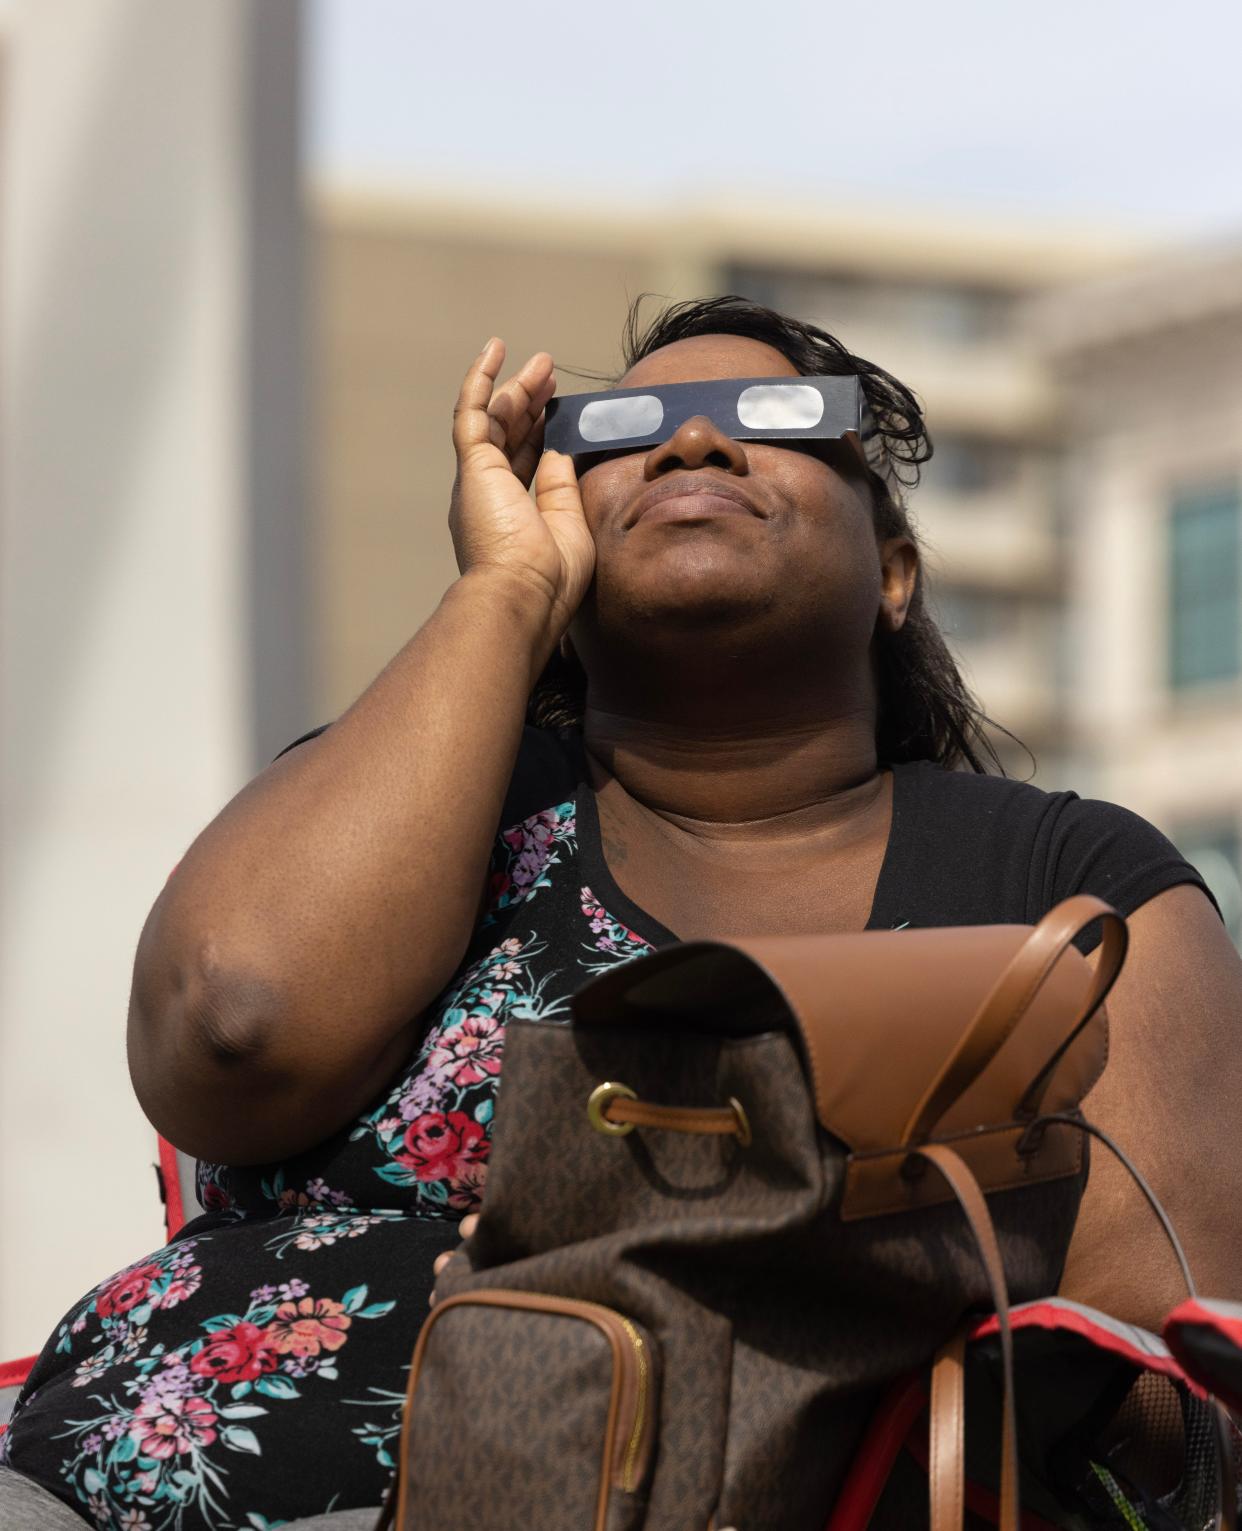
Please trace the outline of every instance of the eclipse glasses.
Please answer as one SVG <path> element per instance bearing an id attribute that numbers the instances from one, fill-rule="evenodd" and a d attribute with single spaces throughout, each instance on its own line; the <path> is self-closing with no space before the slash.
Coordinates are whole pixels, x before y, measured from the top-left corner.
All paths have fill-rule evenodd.
<path id="1" fill-rule="evenodd" d="M 670 439 L 687 420 L 704 415 L 730 439 L 786 442 L 838 440 L 852 434 L 864 442 L 872 433 L 871 416 L 857 375 L 812 377 L 723 379 L 554 397 L 546 407 L 544 447 L 576 457 L 655 446 Z"/>

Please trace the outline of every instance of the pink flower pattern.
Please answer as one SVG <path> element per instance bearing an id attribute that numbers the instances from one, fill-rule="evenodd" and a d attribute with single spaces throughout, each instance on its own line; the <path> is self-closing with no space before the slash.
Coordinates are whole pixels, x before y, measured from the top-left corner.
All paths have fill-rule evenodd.
<path id="1" fill-rule="evenodd" d="M 342 1437 L 365 1447 L 379 1477 L 364 1502 L 375 1503 L 391 1471 L 405 1385 L 402 1361 L 383 1389 L 347 1372 L 363 1321 L 389 1319 L 385 1349 L 406 1362 L 424 1315 L 398 1298 L 370 1303 L 365 1286 L 325 1288 L 315 1271 L 357 1269 L 357 1241 L 395 1239 L 412 1218 L 456 1219 L 479 1205 L 485 1190 L 493 1111 L 509 1022 L 565 1023 L 573 993 L 593 973 L 651 949 L 642 937 L 611 915 L 579 874 L 575 800 L 571 798 L 506 828 L 495 841 L 489 905 L 462 964 L 435 1003 L 415 1058 L 374 1106 L 327 1144 L 285 1163 L 255 1168 L 200 1164 L 199 1197 L 207 1211 L 202 1227 L 104 1281 L 66 1318 L 51 1346 L 67 1401 L 62 1430 L 46 1442 L 69 1498 L 100 1528 L 130 1527 L 134 1531 L 210 1531 L 269 1523 L 272 1503 L 265 1486 L 284 1465 L 267 1459 L 271 1416 L 300 1408 L 311 1426 L 308 1448 L 348 1474 L 333 1443 Z M 23 1442 L 22 1399 L 5 1442 Z M 363 1416 L 334 1403 L 366 1404 L 363 1394 L 377 1395 Z"/>
<path id="2" fill-rule="evenodd" d="M 499 835 L 489 912 L 480 928 L 477 955 L 469 954 L 460 974 L 436 1003 L 437 1018 L 428 1032 L 413 1069 L 354 1131 L 354 1137 L 371 1136 L 388 1158 L 374 1173 L 406 1192 L 414 1191 L 426 1215 L 451 1217 L 479 1206 L 486 1180 L 486 1152 L 496 1088 L 502 1068 L 506 1026 L 512 1018 L 557 1022 L 568 1020 L 570 995 L 585 977 L 650 950 L 649 942 L 611 916 L 590 890 L 572 879 L 577 853 L 575 801 L 533 815 Z M 486 940 L 502 914 L 509 926 L 537 895 L 555 901 L 549 911 L 554 923 L 583 921 L 589 939 L 581 943 L 583 954 L 568 973 L 540 962 L 548 947 L 533 931 L 526 939 L 517 933 Z M 411 1149 L 410 1128 L 421 1121 L 468 1120 L 477 1125 L 478 1152 L 427 1155 Z M 563 865 L 566 873 L 554 882 L 552 872 Z"/>
<path id="3" fill-rule="evenodd" d="M 207 1401 L 201 1397 L 171 1398 L 141 1403 L 135 1411 L 130 1433 L 137 1439 L 141 1453 L 159 1460 L 208 1446 L 216 1439 L 217 1416 Z"/>
<path id="4" fill-rule="evenodd" d="M 263 1455 L 260 1420 L 300 1397 L 296 1380 L 337 1381 L 336 1361 L 358 1323 L 387 1317 L 396 1301 L 369 1303 L 367 1286 L 352 1287 L 339 1298 L 313 1293 L 301 1278 L 253 1289 L 244 1316 L 212 1314 L 175 1348 L 148 1347 L 145 1331 L 134 1328 L 127 1314 L 100 1300 L 133 1281 L 132 1268 L 98 1287 L 82 1309 L 88 1325 L 97 1324 L 95 1377 L 119 1367 L 118 1352 L 128 1349 L 132 1372 L 109 1394 L 89 1395 L 102 1410 L 87 1420 L 73 1420 L 59 1438 L 76 1438 L 76 1452 L 62 1463 L 62 1472 L 98 1526 L 139 1525 L 144 1514 L 150 1531 L 174 1531 L 189 1524 L 186 1511 L 195 1512 L 194 1526 L 216 1528 L 211 1489 L 223 1481 L 215 1463 L 221 1450 L 256 1458 Z M 141 1277 L 157 1290 L 173 1265 L 185 1270 L 200 1240 L 167 1246 L 147 1261 Z M 363 1218 L 365 1227 L 380 1224 L 384 1217 Z M 73 1332 L 62 1325 L 62 1339 Z"/>
<path id="5" fill-rule="evenodd" d="M 469 1015 L 457 1026 L 443 1033 L 427 1057 L 427 1066 L 457 1086 L 473 1085 L 500 1074 L 504 1032 L 502 1024 L 493 1014 Z M 503 993 L 492 993 L 487 998 L 497 1004 L 503 1001 Z"/>

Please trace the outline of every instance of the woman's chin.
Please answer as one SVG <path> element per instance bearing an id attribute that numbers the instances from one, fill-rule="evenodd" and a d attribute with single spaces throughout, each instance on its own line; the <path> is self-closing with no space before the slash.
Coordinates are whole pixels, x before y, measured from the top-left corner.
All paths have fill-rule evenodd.
<path id="1" fill-rule="evenodd" d="M 764 580 L 753 556 L 741 557 L 729 550 L 685 546 L 646 562 L 631 581 L 607 581 L 607 605 L 637 620 L 663 624 L 675 630 L 721 623 L 735 624 L 771 611 L 778 601 L 779 591 L 771 582 Z M 604 596 L 605 583 L 601 578 L 599 595 Z"/>

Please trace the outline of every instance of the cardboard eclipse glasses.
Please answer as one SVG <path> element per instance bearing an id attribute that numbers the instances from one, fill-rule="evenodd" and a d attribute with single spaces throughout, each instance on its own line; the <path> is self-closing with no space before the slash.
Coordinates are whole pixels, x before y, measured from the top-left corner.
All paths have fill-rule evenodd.
<path id="1" fill-rule="evenodd" d="M 544 447 L 575 457 L 636 450 L 666 442 L 688 419 L 705 415 L 730 439 L 787 442 L 837 440 L 852 434 L 861 442 L 872 433 L 870 414 L 857 375 L 778 378 L 722 379 L 555 397 L 546 407 Z"/>

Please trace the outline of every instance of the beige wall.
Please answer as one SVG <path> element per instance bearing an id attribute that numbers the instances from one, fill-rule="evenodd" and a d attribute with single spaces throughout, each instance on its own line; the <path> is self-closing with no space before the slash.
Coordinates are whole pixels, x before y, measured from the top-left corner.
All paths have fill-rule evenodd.
<path id="1" fill-rule="evenodd" d="M 573 367 L 608 368 L 617 361 L 617 315 L 651 277 L 651 262 L 632 256 L 558 251 L 554 245 L 518 240 L 481 244 L 445 233 L 421 235 L 415 223 L 365 211 L 344 222 L 318 220 L 315 230 L 318 294 L 316 339 L 319 381 L 314 460 L 320 499 L 318 705 L 323 719 L 339 714 L 425 620 L 456 573 L 447 525 L 454 462 L 450 436 L 452 406 L 465 369 L 492 333 L 505 339 L 513 366 L 538 349 Z"/>
<path id="2" fill-rule="evenodd" d="M 68 1306 L 93 1284 L 163 1240 L 153 1137 L 130 1091 L 123 1038 L 134 949 L 148 909 L 189 840 L 249 776 L 258 746 L 255 699 L 288 690 L 295 715 L 307 711 L 279 658 L 257 656 L 253 570 L 297 568 L 287 511 L 271 501 L 282 463 L 265 460 L 267 419 L 277 421 L 285 483 L 296 487 L 298 410 L 287 360 L 272 375 L 255 363 L 251 342 L 262 333 L 269 359 L 297 353 L 280 324 L 281 300 L 267 302 L 256 325 L 256 247 L 296 278 L 298 231 L 284 214 L 296 203 L 297 163 L 280 131 L 255 155 L 252 85 L 261 85 L 269 110 L 296 119 L 297 3 L 273 0 L 258 15 L 245 0 L 198 5 L 141 0 L 23 0 L 10 13 L 0 236 L 0 751 L 0 1358 L 36 1349 Z M 291 588 L 258 575 L 270 613 Z M 251 514 L 256 484 L 268 484 L 262 528 Z M 256 82 L 258 54 L 274 65 Z"/>

